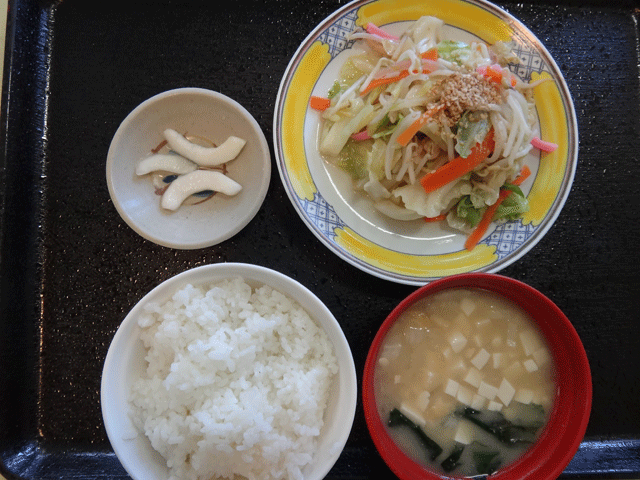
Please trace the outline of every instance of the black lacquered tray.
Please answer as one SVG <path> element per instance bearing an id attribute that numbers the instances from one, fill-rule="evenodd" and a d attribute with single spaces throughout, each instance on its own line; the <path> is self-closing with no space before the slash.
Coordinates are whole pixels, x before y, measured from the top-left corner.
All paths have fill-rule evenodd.
<path id="1" fill-rule="evenodd" d="M 415 288 L 375 278 L 342 261 L 317 240 L 293 209 L 275 167 L 265 202 L 255 218 L 237 236 L 214 247 L 193 251 L 172 250 L 147 242 L 124 223 L 111 202 L 105 180 L 105 163 L 109 143 L 120 122 L 142 101 L 165 90 L 189 86 L 216 90 L 238 101 L 256 118 L 271 144 L 274 104 L 282 75 L 298 46 L 317 24 L 346 1 L 199 2 L 177 1 L 101 2 L 10 1 L 2 105 L 0 181 L 0 472 L 8 478 L 51 479 L 123 479 L 128 477 L 110 448 L 102 422 L 99 398 L 100 375 L 110 340 L 129 309 L 147 292 L 166 278 L 195 266 L 226 261 L 260 264 L 291 276 L 315 292 L 340 321 L 353 352 L 360 380 L 369 344 L 388 312 Z M 640 239 L 638 185 L 640 177 L 640 88 L 638 11 L 634 2 L 556 2 L 496 2 L 528 26 L 548 48 L 566 79 L 575 104 L 580 134 L 579 160 L 572 191 L 554 226 L 530 252 L 500 273 L 526 282 L 551 298 L 570 317 L 585 346 L 593 374 L 593 408 L 585 439 L 563 478 L 640 478 Z M 394 477 L 374 450 L 359 403 L 348 446 L 327 478 L 353 479 Z"/>

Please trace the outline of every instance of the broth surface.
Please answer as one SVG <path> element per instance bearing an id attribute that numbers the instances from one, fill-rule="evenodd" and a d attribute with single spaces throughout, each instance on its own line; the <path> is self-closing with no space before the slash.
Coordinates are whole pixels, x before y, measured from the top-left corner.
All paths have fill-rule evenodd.
<path id="1" fill-rule="evenodd" d="M 378 410 L 392 437 L 410 457 L 438 471 L 463 476 L 470 476 L 493 472 L 518 458 L 539 436 L 553 403 L 555 389 L 553 360 L 544 339 L 534 323 L 520 307 L 494 293 L 480 289 L 450 289 L 436 294 L 413 305 L 402 314 L 390 329 L 381 346 L 375 373 L 375 393 Z"/>

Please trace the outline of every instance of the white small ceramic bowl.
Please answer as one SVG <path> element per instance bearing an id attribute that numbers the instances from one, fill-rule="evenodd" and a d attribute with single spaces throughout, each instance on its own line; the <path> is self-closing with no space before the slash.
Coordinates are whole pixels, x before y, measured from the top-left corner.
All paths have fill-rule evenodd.
<path id="1" fill-rule="evenodd" d="M 162 246 L 179 249 L 196 249 L 215 245 L 233 236 L 248 224 L 258 211 L 267 193 L 271 172 L 271 159 L 268 143 L 258 123 L 245 108 L 235 101 L 217 92 L 198 88 L 181 88 L 161 93 L 145 101 L 131 112 L 117 129 L 108 152 L 106 167 L 106 176 L 110 196 L 119 214 L 130 227 L 143 237 Z M 176 211 L 165 210 L 160 205 L 160 200 L 148 175 L 138 176 L 135 171 L 137 164 L 164 140 L 163 131 L 169 128 L 191 135 L 205 138 L 220 146 L 231 134 L 244 139 L 246 144 L 238 156 L 227 164 L 227 175 L 242 186 L 242 191 L 231 198 L 221 194 L 197 205 L 183 205 Z"/>
<path id="2" fill-rule="evenodd" d="M 278 272 L 259 266 L 235 263 L 220 263 L 195 268 L 177 275 L 160 284 L 143 297 L 125 318 L 114 336 L 106 357 L 101 382 L 101 405 L 104 423 L 109 440 L 118 458 L 130 476 L 135 480 L 160 480 L 168 478 L 169 473 L 164 459 L 152 447 L 150 442 L 143 432 L 137 432 L 130 416 L 132 409 L 128 400 L 132 384 L 146 370 L 145 349 L 139 337 L 141 329 L 136 323 L 145 303 L 165 301 L 178 289 L 187 283 L 196 284 L 208 283 L 239 276 L 252 286 L 268 285 L 297 301 L 326 332 L 333 345 L 339 368 L 338 373 L 332 384 L 329 404 L 325 413 L 325 424 L 321 432 L 316 456 L 303 472 L 306 480 L 319 480 L 325 477 L 340 455 L 349 436 L 354 419 L 357 400 L 357 380 L 353 357 L 349 345 L 339 324 L 325 305 L 308 289 L 296 281 Z"/>

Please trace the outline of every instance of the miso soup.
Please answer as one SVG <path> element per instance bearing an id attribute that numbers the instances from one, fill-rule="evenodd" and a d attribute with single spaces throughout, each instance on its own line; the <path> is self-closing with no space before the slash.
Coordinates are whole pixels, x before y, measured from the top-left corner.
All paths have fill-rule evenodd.
<path id="1" fill-rule="evenodd" d="M 553 404 L 555 391 L 554 368 L 551 353 L 536 325 L 520 307 L 494 293 L 480 289 L 451 289 L 433 295 L 418 302 L 405 311 L 389 330 L 381 347 L 375 370 L 375 392 L 378 411 L 395 441 L 409 456 L 440 473 L 464 476 L 490 474 L 516 460 L 533 444 L 540 434 Z"/>

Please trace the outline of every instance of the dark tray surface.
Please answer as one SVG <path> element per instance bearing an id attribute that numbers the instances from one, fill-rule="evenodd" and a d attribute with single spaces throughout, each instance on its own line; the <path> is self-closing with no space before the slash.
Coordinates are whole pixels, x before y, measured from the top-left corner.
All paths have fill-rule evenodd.
<path id="1" fill-rule="evenodd" d="M 4 147 L 0 155 L 0 470 L 9 478 L 66 478 L 117 479 L 128 477 L 111 450 L 102 422 L 99 395 L 101 369 L 111 339 L 128 310 L 149 290 L 170 276 L 199 265 L 228 261 L 260 264 L 291 276 L 314 291 L 339 320 L 351 345 L 360 379 L 369 345 L 386 314 L 414 288 L 371 277 L 341 260 L 320 243 L 300 220 L 284 191 L 275 163 L 266 202 L 252 222 L 235 237 L 214 247 L 196 251 L 177 251 L 157 246 L 139 237 L 121 220 L 109 198 L 104 175 L 107 150 L 115 130 L 130 111 L 147 98 L 171 88 L 190 86 L 212 89 L 236 99 L 255 116 L 272 147 L 272 116 L 280 79 L 297 46 L 322 19 L 347 2 L 335 1 L 212 2 L 136 1 L 121 5 L 70 0 L 53 3 L 33 1 L 10 2 L 1 133 Z M 571 194 L 555 225 L 533 250 L 501 273 L 524 281 L 549 296 L 574 323 L 590 359 L 594 388 L 592 413 L 584 443 L 562 477 L 640 478 L 640 301 L 637 182 L 640 177 L 640 101 L 637 11 L 633 2 L 527 3 L 497 2 L 526 24 L 548 48 L 565 76 L 574 99 L 580 130 L 579 164 Z M 372 447 L 359 403 L 347 448 L 327 478 L 394 478 Z"/>

